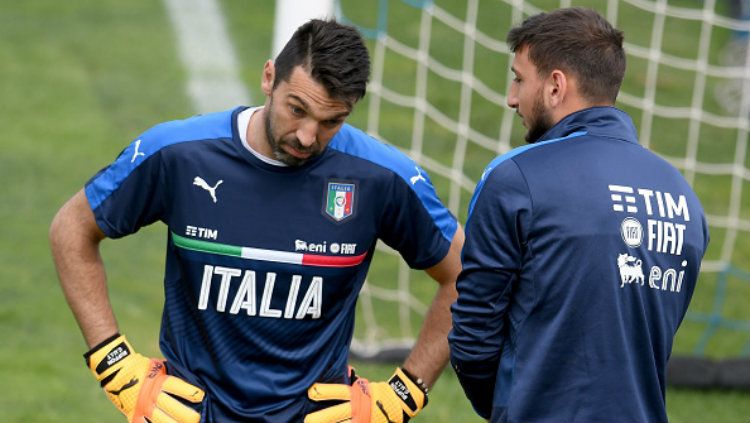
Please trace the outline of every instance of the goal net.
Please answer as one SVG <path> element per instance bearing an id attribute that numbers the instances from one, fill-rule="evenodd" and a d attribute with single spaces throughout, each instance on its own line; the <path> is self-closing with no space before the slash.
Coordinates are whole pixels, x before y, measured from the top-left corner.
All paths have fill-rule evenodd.
<path id="1" fill-rule="evenodd" d="M 744 270 L 750 267 L 750 158 L 747 145 L 750 128 L 750 57 L 748 50 L 750 23 L 733 14 L 727 1 L 663 0 L 540 1 L 505 0 L 337 0 L 336 13 L 340 20 L 357 26 L 367 38 L 373 61 L 373 71 L 367 98 L 360 103 L 351 121 L 371 134 L 402 149 L 428 170 L 443 200 L 460 221 L 465 223 L 468 203 L 482 170 L 494 157 L 522 144 L 525 130 L 506 104 L 505 94 L 512 79 L 509 50 L 504 40 L 508 30 L 530 15 L 557 7 L 578 6 L 593 7 L 624 32 L 628 67 L 617 105 L 632 116 L 642 144 L 668 160 L 684 174 L 702 200 L 711 229 L 711 243 L 702 267 L 703 272 L 690 310 L 676 341 L 675 355 L 721 358 L 749 356 L 750 350 L 750 275 Z M 391 357 L 411 346 L 436 286 L 421 273 L 409 270 L 387 247 L 380 247 L 360 300 L 354 352 L 363 357 Z"/>

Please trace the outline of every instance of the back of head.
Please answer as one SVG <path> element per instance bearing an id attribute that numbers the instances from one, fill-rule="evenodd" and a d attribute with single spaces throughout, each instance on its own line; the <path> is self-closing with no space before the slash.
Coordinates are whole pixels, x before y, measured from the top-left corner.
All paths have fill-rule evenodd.
<path id="1" fill-rule="evenodd" d="M 314 19 L 299 27 L 277 57 L 274 64 L 275 70 L 274 88 L 282 81 L 288 81 L 294 67 L 301 66 L 310 73 L 314 80 L 322 84 L 330 96 L 352 105 L 364 96 L 370 71 L 370 63 L 369 54 L 360 33 L 353 27 L 341 24 L 333 20 L 324 20 Z"/>
<path id="2" fill-rule="evenodd" d="M 543 13 L 529 17 L 519 26 L 512 29 L 508 34 L 507 41 L 511 51 L 516 52 L 524 47 L 529 47 L 529 59 L 537 68 L 539 74 L 545 76 L 555 68 L 572 74 L 578 82 L 579 92 L 584 99 L 592 103 L 614 104 L 624 76 L 626 60 L 623 48 L 623 33 L 615 28 L 594 10 L 583 8 L 564 8 L 547 13 Z"/>

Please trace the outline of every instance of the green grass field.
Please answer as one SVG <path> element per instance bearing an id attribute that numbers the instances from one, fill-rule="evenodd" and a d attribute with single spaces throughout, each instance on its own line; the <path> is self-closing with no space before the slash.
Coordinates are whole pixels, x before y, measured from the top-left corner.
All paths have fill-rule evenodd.
<path id="1" fill-rule="evenodd" d="M 123 422 L 89 374 L 81 356 L 86 347 L 58 286 L 47 243 L 48 225 L 58 207 L 141 131 L 160 122 L 193 114 L 185 90 L 185 73 L 175 48 L 175 37 L 162 2 L 148 1 L 79 0 L 75 2 L 40 0 L 29 2 L 0 1 L 0 126 L 3 130 L 0 159 L 1 190 L 0 219 L 4 224 L 0 237 L 0 421 L 18 423 L 45 422 Z M 141 353 L 156 355 L 162 296 L 162 274 L 165 227 L 155 224 L 133 237 L 103 243 L 103 255 L 108 267 L 110 292 L 121 327 Z M 231 36 L 241 61 L 240 73 L 255 100 L 259 102 L 260 68 L 270 54 L 273 3 L 268 1 L 222 0 Z M 667 398 L 670 420 L 675 423 L 747 422 L 750 415 L 750 393 L 671 389 Z M 418 422 L 477 421 L 452 372 L 446 371 L 433 392 L 429 405 Z M 361 373 L 374 380 L 389 376 L 394 366 L 357 363 Z M 475 178 L 491 157 L 481 150 L 468 155 L 467 173 Z M 487 134 L 495 133 L 500 110 L 482 111 L 480 102 L 477 122 L 487 122 Z M 488 67 L 479 71 L 490 84 L 496 66 L 504 74 L 507 63 L 491 57 Z M 436 103 L 448 105 L 455 100 L 456 87 L 434 93 Z M 399 108 L 391 106 L 381 117 L 394 117 L 390 137 L 398 137 Z M 385 263 L 373 269 L 374 279 L 388 279 L 388 259 L 381 259 Z M 416 277 L 421 295 L 428 295 L 433 286 Z M 447 141 L 440 137 L 442 129 L 430 128 L 435 134 L 435 148 Z M 352 121 L 364 122 L 367 99 Z M 697 337 L 704 328 L 696 324 L 685 338 Z M 704 190 L 722 195 L 721 182 Z M 696 298 L 698 306 L 713 301 L 709 290 L 704 299 Z M 453 37 L 446 35 L 443 46 L 452 50 Z M 482 14 L 486 26 L 491 26 L 492 14 Z M 505 79 L 492 82 L 497 90 L 504 88 Z M 732 341 L 715 355 L 736 347 Z M 637 86 L 638 76 L 630 76 L 629 84 Z M 518 141 L 521 129 L 515 128 L 512 135 Z M 403 11 L 402 20 L 412 16 Z M 447 191 L 442 181 L 441 194 Z"/>

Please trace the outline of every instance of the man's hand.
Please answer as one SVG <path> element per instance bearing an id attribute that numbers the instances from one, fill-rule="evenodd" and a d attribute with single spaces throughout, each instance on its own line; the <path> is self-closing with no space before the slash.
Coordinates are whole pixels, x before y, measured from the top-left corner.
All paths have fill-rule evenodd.
<path id="1" fill-rule="evenodd" d="M 352 385 L 315 383 L 308 391 L 308 397 L 314 401 L 324 401 L 339 400 L 345 402 L 308 414 L 305 419 L 304 423 L 320 423 L 349 421 L 353 423 L 406 423 L 427 405 L 427 390 L 420 378 L 416 379 L 406 374 L 403 369 L 397 368 L 393 376 L 386 382 L 370 383 L 367 379 L 359 378 L 351 372 Z"/>
<path id="2" fill-rule="evenodd" d="M 132 423 L 199 423 L 200 414 L 173 397 L 177 397 L 193 403 L 201 403 L 205 393 L 200 389 L 178 378 L 167 375 L 163 360 L 149 359 L 135 352 L 124 336 L 117 334 L 100 344 L 84 355 L 87 364 L 111 401 L 128 419 Z"/>

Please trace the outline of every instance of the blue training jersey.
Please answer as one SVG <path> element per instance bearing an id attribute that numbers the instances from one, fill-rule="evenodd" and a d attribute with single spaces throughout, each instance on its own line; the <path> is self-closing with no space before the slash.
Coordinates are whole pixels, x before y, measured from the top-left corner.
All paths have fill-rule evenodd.
<path id="1" fill-rule="evenodd" d="M 674 167 L 638 144 L 634 126 L 626 113 L 611 107 L 595 107 L 568 115 L 536 142 L 510 151 L 490 163 L 475 191 L 466 228 L 466 242 L 462 254 L 463 270 L 457 284 L 459 296 L 452 309 L 454 326 L 449 338 L 452 362 L 467 395 L 478 413 L 494 422 L 630 422 L 666 422 L 665 395 L 665 371 L 674 336 L 691 299 L 709 237 L 702 206 L 686 181 Z"/>
<path id="2" fill-rule="evenodd" d="M 115 162 L 95 175 L 86 185 L 85 192 L 97 222 L 108 237 L 116 238 L 136 232 L 141 227 L 160 220 L 168 226 L 164 308 L 159 342 L 171 372 L 206 390 L 202 421 L 299 421 L 317 405 L 307 400 L 306 391 L 314 382 L 345 382 L 348 351 L 353 332 L 355 304 L 379 238 L 398 251 L 411 267 L 423 269 L 436 264 L 446 255 L 457 226 L 455 219 L 442 205 L 426 173 L 402 153 L 345 124 L 320 156 L 299 167 L 274 166 L 257 158 L 242 144 L 236 124 L 239 109 L 160 124 L 142 134 L 119 155 Z"/>

